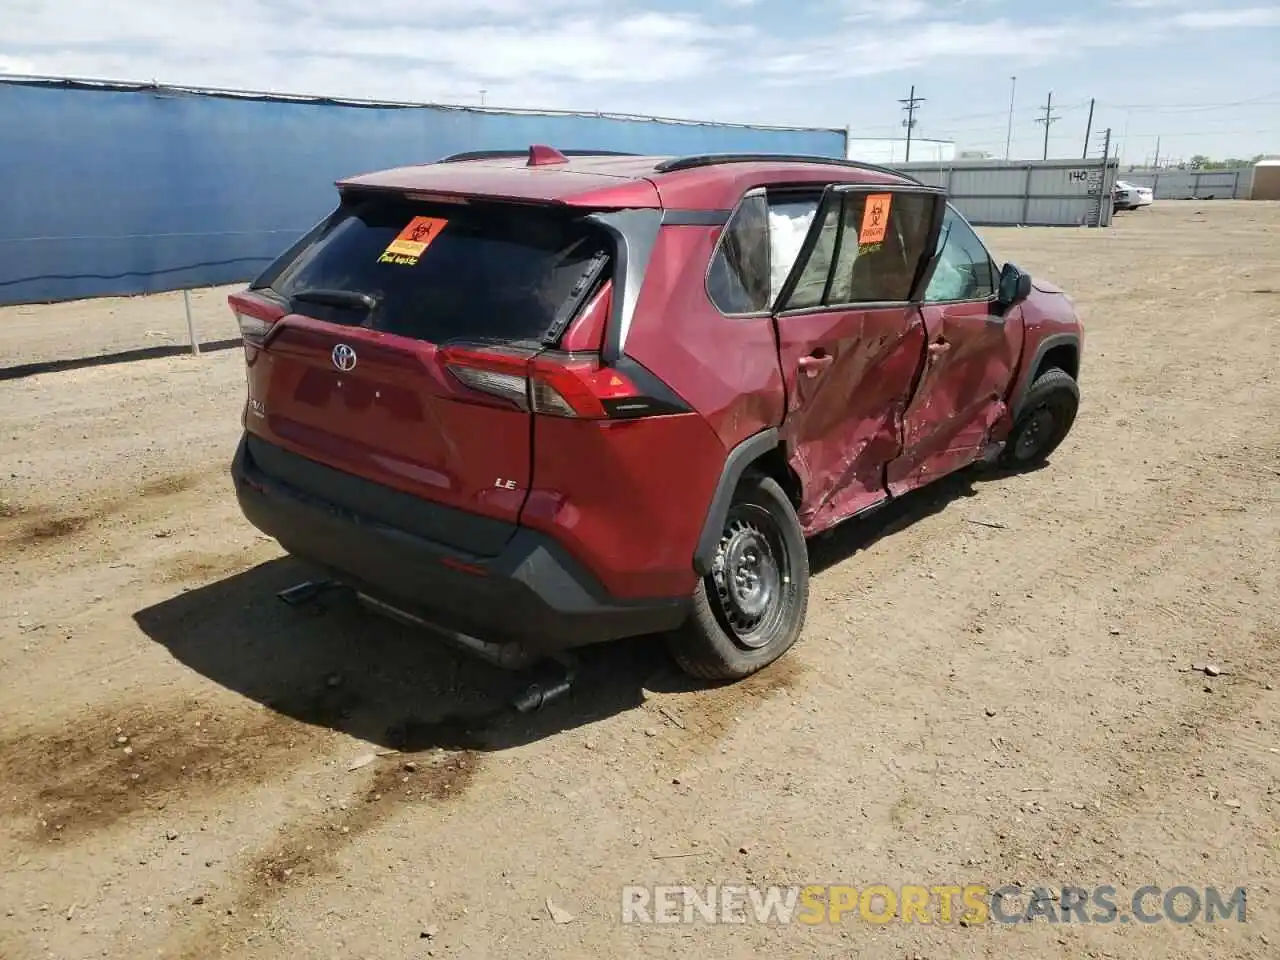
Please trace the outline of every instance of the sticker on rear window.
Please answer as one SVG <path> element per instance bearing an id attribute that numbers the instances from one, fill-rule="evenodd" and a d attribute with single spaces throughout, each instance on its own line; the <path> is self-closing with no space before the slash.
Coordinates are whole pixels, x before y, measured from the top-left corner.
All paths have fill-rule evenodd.
<path id="1" fill-rule="evenodd" d="M 446 219 L 416 216 L 409 223 L 397 236 L 380 256 L 378 262 L 408 265 L 416 264 L 423 253 L 449 222 Z"/>
<path id="2" fill-rule="evenodd" d="M 867 195 L 861 225 L 858 237 L 859 245 L 873 244 L 882 242 L 885 237 L 892 196 L 891 194 Z"/>

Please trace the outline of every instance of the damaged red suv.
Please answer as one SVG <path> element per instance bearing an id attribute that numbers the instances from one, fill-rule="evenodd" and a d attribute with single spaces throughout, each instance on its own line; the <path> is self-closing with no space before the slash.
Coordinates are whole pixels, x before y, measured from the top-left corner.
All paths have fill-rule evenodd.
<path id="1" fill-rule="evenodd" d="M 508 667 L 613 637 L 665 632 L 676 661 L 699 678 L 742 678 L 783 655 L 801 633 L 810 588 L 805 539 L 977 461 L 1023 466 L 1042 460 L 1061 443 L 1076 416 L 1083 331 L 1065 294 L 1006 263 L 1001 269 L 941 191 L 873 165 L 806 157 L 727 155 L 662 158 L 536 148 L 468 155 L 344 180 L 335 211 L 230 302 L 243 331 L 249 394 L 233 474 L 242 511 L 255 526 L 386 613 L 435 626 L 460 643 Z"/>

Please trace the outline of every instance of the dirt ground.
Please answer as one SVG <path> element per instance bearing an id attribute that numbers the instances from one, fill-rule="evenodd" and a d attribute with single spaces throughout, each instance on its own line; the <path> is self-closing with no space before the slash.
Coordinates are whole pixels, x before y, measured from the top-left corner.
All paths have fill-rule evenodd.
<path id="1" fill-rule="evenodd" d="M 1280 943 L 1280 413 L 1280 204 L 1170 202 L 1120 217 L 1113 230 L 984 230 L 995 251 L 1074 294 L 1088 328 L 1080 420 L 1049 466 L 1024 476 L 963 475 L 811 545 L 815 578 L 806 636 L 790 655 L 749 682 L 707 689 L 685 682 L 651 640 L 591 650 L 572 698 L 528 717 L 496 711 L 525 681 L 452 654 L 430 638 L 340 604 L 312 613 L 287 608 L 273 594 L 305 575 L 238 515 L 227 476 L 243 395 L 239 351 L 75 369 L 0 383 L 0 958 L 363 957 L 821 957 L 1270 958 Z M 620 907 L 624 884 L 709 883 L 1115 886 L 1121 904 L 1142 885 L 1247 888 L 1247 922 L 872 924 L 854 914 L 839 925 L 623 925 Z M 118 302 L 21 309 L 51 337 L 58 319 L 99 325 Z M 170 310 L 173 297 L 137 302 L 138 309 Z"/>
<path id="2" fill-rule="evenodd" d="M 85 359 L 133 353 L 174 354 L 189 352 L 191 340 L 182 292 L 148 296 L 103 298 L 50 304 L 0 307 L 0 380 L 5 379 L 5 372 L 38 364 L 70 366 Z M 239 337 L 238 327 L 226 303 L 226 295 L 244 285 L 189 291 L 192 322 L 197 340 L 203 345 L 224 344 Z"/>

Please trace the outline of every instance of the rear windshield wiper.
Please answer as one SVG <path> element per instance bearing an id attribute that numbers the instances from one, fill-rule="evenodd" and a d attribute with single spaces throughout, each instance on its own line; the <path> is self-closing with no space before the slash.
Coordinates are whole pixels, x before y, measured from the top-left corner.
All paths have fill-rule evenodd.
<path id="1" fill-rule="evenodd" d="M 337 289 L 310 288 L 290 293 L 290 299 L 304 302 L 315 303 L 328 306 L 341 307 L 371 312 L 378 306 L 378 298 L 369 294 Z"/>

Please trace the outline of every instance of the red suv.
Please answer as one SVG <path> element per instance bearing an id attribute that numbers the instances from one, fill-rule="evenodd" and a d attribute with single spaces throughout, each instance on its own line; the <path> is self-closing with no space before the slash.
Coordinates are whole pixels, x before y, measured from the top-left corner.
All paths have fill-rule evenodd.
<path id="1" fill-rule="evenodd" d="M 338 208 L 230 303 L 240 322 L 248 367 L 248 399 L 233 474 L 242 511 L 255 526 L 386 612 L 431 624 L 473 649 L 510 666 L 595 641 L 663 631 L 679 664 L 703 678 L 742 678 L 781 656 L 801 633 L 808 597 L 807 538 L 976 461 L 1020 466 L 1044 459 L 1063 439 L 1076 416 L 1082 329 L 1063 292 L 993 258 L 941 191 L 873 165 L 808 157 L 729 155 L 659 158 L 534 147 L 526 151 L 470 154 L 341 181 Z"/>

